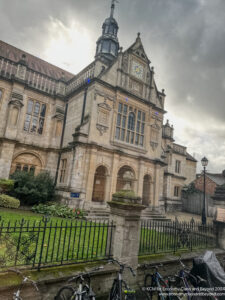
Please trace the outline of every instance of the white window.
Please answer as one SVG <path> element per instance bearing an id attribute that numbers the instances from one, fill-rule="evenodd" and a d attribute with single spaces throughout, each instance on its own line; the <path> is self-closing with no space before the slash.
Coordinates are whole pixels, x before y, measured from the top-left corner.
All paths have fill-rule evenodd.
<path id="1" fill-rule="evenodd" d="M 180 191 L 180 190 L 179 186 L 174 186 L 174 195 L 175 197 L 179 197 Z"/>
<path id="2" fill-rule="evenodd" d="M 122 141 L 132 144 L 143 146 L 144 142 L 145 117 L 145 112 L 143 112 L 125 104 L 119 103 L 118 108 L 117 120 L 116 125 L 116 129 L 115 138 Z"/>
<path id="3" fill-rule="evenodd" d="M 177 160 L 176 159 L 175 167 L 175 171 L 176 173 L 180 173 L 181 169 L 181 161 Z"/>
<path id="4" fill-rule="evenodd" d="M 24 130 L 30 132 L 34 133 L 41 134 L 43 133 L 43 129 L 45 118 L 46 108 L 46 104 L 43 104 L 37 101 L 31 100 L 32 99 L 28 100 L 27 111 L 25 119 L 24 128 Z"/>

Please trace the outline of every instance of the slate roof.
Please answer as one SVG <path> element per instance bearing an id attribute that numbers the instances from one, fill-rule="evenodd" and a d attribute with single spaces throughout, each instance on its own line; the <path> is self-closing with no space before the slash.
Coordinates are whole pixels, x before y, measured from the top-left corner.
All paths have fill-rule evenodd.
<path id="1" fill-rule="evenodd" d="M 62 73 L 64 73 L 64 76 L 65 80 L 69 80 L 73 77 L 75 76 L 75 75 L 62 69 L 47 62 L 41 59 L 26 52 L 15 47 L 0 40 L 0 57 L 3 57 L 8 59 L 16 63 L 21 60 L 23 53 L 24 55 L 25 53 L 26 57 L 27 66 L 31 69 L 35 71 L 39 72 L 52 78 L 57 80 L 61 78 L 62 77 Z"/>
<path id="2" fill-rule="evenodd" d="M 197 160 L 187 152 L 186 153 L 186 159 L 189 160 L 196 162 L 197 162 Z"/>
<path id="3" fill-rule="evenodd" d="M 213 181 L 218 185 L 222 185 L 225 184 L 225 176 L 222 175 L 224 174 L 216 174 L 210 173 L 206 173 L 207 177 L 211 179 Z"/>

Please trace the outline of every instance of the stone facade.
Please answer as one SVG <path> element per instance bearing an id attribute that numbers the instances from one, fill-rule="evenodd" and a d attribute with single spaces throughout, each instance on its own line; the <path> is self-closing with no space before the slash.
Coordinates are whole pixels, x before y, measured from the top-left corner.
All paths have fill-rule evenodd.
<path id="1" fill-rule="evenodd" d="M 94 61 L 77 75 L 71 74 L 1 41 L 0 44 L 0 177 L 7 177 L 16 170 L 33 171 L 37 174 L 41 170 L 49 170 L 56 179 L 58 192 L 61 196 L 63 201 L 72 207 L 80 207 L 90 210 L 94 208 L 107 209 L 107 202 L 115 192 L 121 189 L 131 189 L 143 198 L 143 204 L 147 205 L 150 209 L 159 210 L 165 206 L 165 199 L 175 207 L 179 206 L 181 187 L 186 183 L 194 179 L 196 167 L 196 161 L 187 154 L 185 147 L 174 144 L 172 127 L 168 123 L 163 126 L 165 94 L 163 90 L 159 92 L 154 77 L 154 71 L 144 50 L 139 33 L 136 40 L 124 53 L 121 48 L 114 53 L 112 47 L 108 56 L 99 52 Z M 112 41 L 117 41 L 116 36 L 104 44 L 104 39 L 110 35 L 104 33 L 107 28 L 116 22 L 112 16 L 105 21 L 101 41 L 102 46 L 107 45 L 112 45 Z M 175 171 L 177 161 L 180 161 L 179 173 Z M 117 34 L 118 25 L 113 34 Z"/>

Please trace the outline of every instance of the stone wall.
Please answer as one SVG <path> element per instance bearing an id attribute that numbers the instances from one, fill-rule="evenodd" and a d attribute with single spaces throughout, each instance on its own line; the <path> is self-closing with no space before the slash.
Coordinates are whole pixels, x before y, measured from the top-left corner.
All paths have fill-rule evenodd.
<path id="1" fill-rule="evenodd" d="M 33 287 L 29 285 L 25 285 L 22 291 L 23 291 L 21 295 L 24 300 L 54 300 L 57 291 L 63 286 L 67 284 L 67 280 L 73 276 L 82 272 L 86 272 L 98 265 L 104 266 L 104 269 L 96 272 L 96 275 L 92 276 L 92 287 L 97 296 L 97 300 L 108 300 L 108 295 L 114 279 L 116 276 L 116 271 L 118 268 L 112 264 L 107 264 L 99 262 L 100 263 L 91 263 L 50 268 L 43 269 L 39 272 L 35 270 L 29 271 L 22 271 L 38 283 L 39 292 L 36 292 Z M 145 272 L 141 267 L 145 262 L 152 265 L 157 264 L 163 264 L 165 268 L 160 268 L 160 274 L 165 275 L 175 275 L 178 271 L 180 267 L 177 256 L 169 255 L 153 255 L 155 256 L 139 258 L 139 266 L 137 270 L 137 276 L 133 277 L 130 272 L 131 271 L 126 270 L 123 277 L 132 288 L 136 289 L 138 295 L 140 295 L 140 299 L 142 299 L 140 289 L 144 284 L 144 278 Z M 12 299 L 12 295 L 18 289 L 18 285 L 22 282 L 20 276 L 10 272 L 11 273 L 0 273 L 0 300 L 7 300 Z M 193 258 L 205 252 L 203 251 L 197 251 L 199 252 L 186 253 L 182 254 L 182 260 L 186 265 L 191 267 Z M 222 259 L 225 253 L 223 250 L 214 249 L 218 259 Z"/>

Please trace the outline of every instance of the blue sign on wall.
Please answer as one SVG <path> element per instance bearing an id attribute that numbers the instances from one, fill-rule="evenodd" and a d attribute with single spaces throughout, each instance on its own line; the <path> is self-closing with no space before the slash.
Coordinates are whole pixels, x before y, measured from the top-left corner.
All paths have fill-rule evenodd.
<path id="1" fill-rule="evenodd" d="M 79 198 L 80 197 L 80 193 L 72 193 L 71 191 L 70 196 L 72 198 Z"/>

